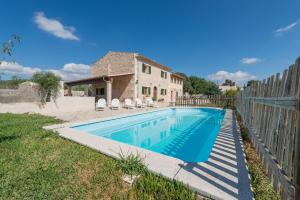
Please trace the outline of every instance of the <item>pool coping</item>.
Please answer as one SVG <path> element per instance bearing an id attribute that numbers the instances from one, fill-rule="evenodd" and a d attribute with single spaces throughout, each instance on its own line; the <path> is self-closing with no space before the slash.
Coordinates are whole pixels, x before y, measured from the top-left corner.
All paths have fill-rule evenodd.
<path id="1" fill-rule="evenodd" d="M 141 112 L 102 118 L 87 120 L 79 122 L 54 125 L 43 127 L 46 129 L 56 130 L 60 136 L 86 146 L 113 158 L 120 159 L 120 154 L 126 155 L 133 154 L 139 156 L 144 159 L 144 163 L 151 172 L 161 175 L 172 180 L 178 180 L 188 185 L 191 189 L 204 196 L 216 199 L 239 199 L 234 193 L 238 193 L 239 191 L 229 185 L 228 187 L 230 191 L 226 193 L 227 189 L 225 189 L 224 195 L 221 188 L 214 188 L 214 184 L 210 184 L 203 181 L 192 169 L 192 174 L 190 169 L 184 170 L 191 164 L 176 158 L 165 155 L 148 150 L 123 143 L 113 140 L 98 136 L 82 131 L 77 130 L 70 127 L 79 126 L 85 124 L 93 123 L 116 119 L 120 118 L 165 110 L 175 108 L 206 108 L 221 109 L 223 108 L 205 107 L 181 107 L 176 106 L 172 107 L 160 108 L 147 111 Z M 247 177 L 248 179 L 244 185 L 247 186 L 242 190 L 247 190 L 247 194 L 243 196 L 243 199 L 252 199 L 253 195 L 250 188 L 250 183 L 248 171 L 242 170 L 244 174 L 243 177 Z M 225 116 L 226 116 L 233 111 L 226 109 L 225 115 L 218 134 L 219 135 L 221 131 L 225 129 Z M 221 170 L 210 166 L 206 167 L 211 171 L 217 170 L 214 172 L 210 172 L 214 175 Z M 207 161 L 202 163 L 195 163 L 199 168 L 205 166 Z M 236 182 L 236 178 L 229 175 L 225 174 L 225 178 L 230 179 L 234 179 Z M 234 173 L 238 169 L 231 169 L 230 166 L 225 166 L 230 169 L 224 170 L 233 170 L 229 173 Z M 245 155 L 243 154 L 244 157 L 243 162 L 247 170 L 246 164 Z M 223 162 L 231 162 L 231 159 L 227 160 Z M 225 158 L 230 157 L 229 153 Z M 219 175 L 223 176 L 222 171 Z M 225 142 L 230 141 L 228 138 Z M 216 181 L 213 176 L 212 180 Z M 233 145 L 237 145 L 235 141 Z M 243 146 L 241 146 L 242 150 L 243 152 Z M 242 180 L 237 180 L 240 181 L 245 182 Z M 225 165 L 221 163 L 220 165 Z M 232 190 L 233 194 L 231 194 Z"/>

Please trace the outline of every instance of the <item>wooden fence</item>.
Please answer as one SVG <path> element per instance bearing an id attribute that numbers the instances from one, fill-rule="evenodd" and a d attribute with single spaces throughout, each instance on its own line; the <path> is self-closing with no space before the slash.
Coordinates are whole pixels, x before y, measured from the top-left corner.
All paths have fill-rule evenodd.
<path id="1" fill-rule="evenodd" d="M 175 106 L 211 106 L 226 107 L 230 107 L 234 105 L 234 99 L 231 97 L 230 97 L 223 95 L 213 95 L 209 96 L 180 96 L 176 98 Z"/>
<path id="2" fill-rule="evenodd" d="M 236 98 L 236 107 L 241 116 L 244 123 L 248 129 L 251 140 L 263 164 L 265 171 L 269 177 L 276 191 L 280 193 L 283 199 L 300 199 L 300 114 L 300 58 L 298 58 L 294 64 L 284 71 L 282 75 L 278 74 L 272 76 L 265 80 L 254 83 L 243 91 L 239 92 Z"/>

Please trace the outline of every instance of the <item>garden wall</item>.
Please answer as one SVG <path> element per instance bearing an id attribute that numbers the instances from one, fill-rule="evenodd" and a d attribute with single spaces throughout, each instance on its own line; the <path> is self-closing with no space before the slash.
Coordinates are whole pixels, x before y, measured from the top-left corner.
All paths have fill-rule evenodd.
<path id="1" fill-rule="evenodd" d="M 17 113 L 37 113 L 54 116 L 70 112 L 83 111 L 81 112 L 95 110 L 95 97 L 80 97 L 66 96 L 62 96 L 57 98 L 56 102 L 48 102 L 44 105 L 43 106 L 38 102 L 24 102 L 18 103 L 20 102 L 14 103 L 0 103 L 0 112 L 2 113 L 6 112 Z"/>
<path id="2" fill-rule="evenodd" d="M 284 71 L 282 75 L 278 73 L 262 81 L 255 82 L 237 95 L 236 102 L 236 108 L 241 115 L 244 123 L 248 129 L 250 138 L 262 162 L 264 168 L 276 191 L 278 191 L 283 199 L 300 199 L 300 100 L 300 58 L 298 58 L 294 64 Z"/>
<path id="3" fill-rule="evenodd" d="M 0 103 L 8 103 L 27 102 L 39 102 L 40 100 L 39 91 L 39 87 L 37 84 L 30 82 L 23 82 L 25 83 L 21 83 L 17 89 L 0 89 Z"/>

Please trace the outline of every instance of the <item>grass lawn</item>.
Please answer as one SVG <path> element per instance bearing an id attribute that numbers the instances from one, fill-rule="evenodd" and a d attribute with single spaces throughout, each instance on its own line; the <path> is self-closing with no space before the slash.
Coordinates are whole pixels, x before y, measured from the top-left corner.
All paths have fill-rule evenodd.
<path id="1" fill-rule="evenodd" d="M 128 186 L 121 180 L 122 174 L 117 161 L 88 148 L 61 138 L 56 133 L 42 129 L 43 126 L 61 122 L 53 118 L 39 115 L 19 114 L 0 114 L 0 199 L 171 199 L 196 199 L 195 194 L 185 187 L 180 183 L 159 177 L 148 172 L 144 173 L 138 181 L 131 187 Z"/>

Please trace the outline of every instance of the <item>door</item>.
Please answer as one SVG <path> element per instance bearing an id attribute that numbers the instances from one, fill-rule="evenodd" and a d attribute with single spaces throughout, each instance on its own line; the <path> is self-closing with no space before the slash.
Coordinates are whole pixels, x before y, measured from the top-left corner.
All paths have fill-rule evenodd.
<path id="1" fill-rule="evenodd" d="M 157 88 L 158 87 L 154 86 L 153 91 L 153 100 L 157 100 Z"/>

